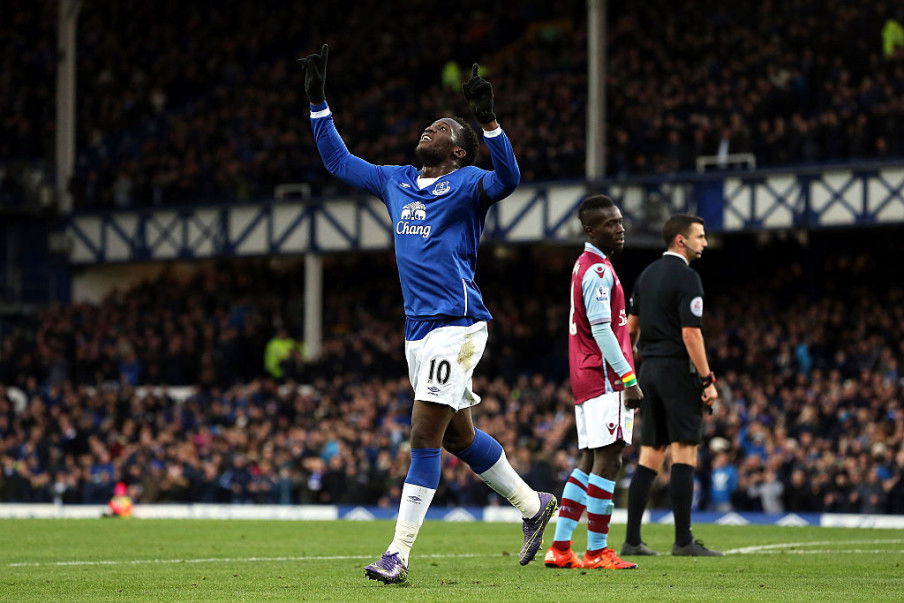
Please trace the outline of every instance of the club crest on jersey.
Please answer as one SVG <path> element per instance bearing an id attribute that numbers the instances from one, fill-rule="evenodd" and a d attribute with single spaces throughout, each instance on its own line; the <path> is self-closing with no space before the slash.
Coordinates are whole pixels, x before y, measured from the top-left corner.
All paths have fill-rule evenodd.
<path id="1" fill-rule="evenodd" d="M 451 189 L 451 186 L 449 181 L 444 181 L 437 183 L 431 193 L 436 196 L 446 195 Z"/>

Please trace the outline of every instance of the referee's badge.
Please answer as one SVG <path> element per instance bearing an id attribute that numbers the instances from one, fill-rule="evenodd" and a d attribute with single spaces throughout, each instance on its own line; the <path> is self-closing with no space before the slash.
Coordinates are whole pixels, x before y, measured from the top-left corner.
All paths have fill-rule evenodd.
<path id="1" fill-rule="evenodd" d="M 703 297 L 697 296 L 691 300 L 690 305 L 690 310 L 693 315 L 697 317 L 702 317 L 703 313 Z"/>

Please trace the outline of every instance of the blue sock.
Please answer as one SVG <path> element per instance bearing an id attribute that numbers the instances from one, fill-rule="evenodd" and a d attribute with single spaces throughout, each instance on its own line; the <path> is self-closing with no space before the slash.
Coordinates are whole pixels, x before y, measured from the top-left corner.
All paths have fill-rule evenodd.
<path id="1" fill-rule="evenodd" d="M 467 447 L 459 452 L 454 454 L 463 461 L 468 464 L 475 473 L 479 475 L 485 472 L 497 462 L 503 453 L 502 446 L 490 435 L 476 428 L 473 442 Z"/>
<path id="2" fill-rule="evenodd" d="M 579 522 L 587 503 L 587 494 L 588 474 L 576 468 L 572 473 L 565 485 L 560 503 L 559 512 L 555 530 L 554 545 L 561 542 L 560 547 L 566 550 L 565 543 L 570 543 L 573 533 Z"/>
<path id="3" fill-rule="evenodd" d="M 411 458 L 411 463 L 404 483 L 413 484 L 427 488 L 436 489 L 440 480 L 441 468 L 441 449 L 437 448 L 412 448 L 410 452 Z"/>
<path id="4" fill-rule="evenodd" d="M 609 525 L 614 505 L 612 499 L 615 487 L 615 482 L 594 474 L 590 474 L 588 482 L 588 503 L 587 507 L 588 517 L 588 551 L 598 551 L 607 547 Z"/>

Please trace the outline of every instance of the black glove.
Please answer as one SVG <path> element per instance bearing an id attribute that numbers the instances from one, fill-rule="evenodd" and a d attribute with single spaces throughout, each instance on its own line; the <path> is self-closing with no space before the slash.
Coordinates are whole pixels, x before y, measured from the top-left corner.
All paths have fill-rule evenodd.
<path id="1" fill-rule="evenodd" d="M 298 59 L 302 66 L 305 72 L 305 91 L 310 104 L 322 104 L 325 100 L 325 94 L 324 89 L 329 48 L 327 44 L 323 44 L 320 54 L 312 54 L 306 57 Z"/>
<path id="2" fill-rule="evenodd" d="M 477 119 L 482 125 L 497 120 L 493 110 L 493 98 L 492 85 L 486 80 L 479 75 L 479 64 L 473 63 L 471 77 L 463 83 L 462 90 L 471 110 Z"/>

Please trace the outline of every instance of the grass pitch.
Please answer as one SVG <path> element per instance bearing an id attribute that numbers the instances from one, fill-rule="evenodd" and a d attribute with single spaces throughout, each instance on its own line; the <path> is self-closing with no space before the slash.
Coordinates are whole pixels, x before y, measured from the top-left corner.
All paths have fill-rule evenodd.
<path id="1" fill-rule="evenodd" d="M 712 547 L 731 553 L 723 558 L 631 558 L 641 566 L 634 571 L 554 570 L 543 567 L 542 556 L 525 568 L 517 564 L 521 537 L 519 524 L 426 522 L 416 545 L 408 585 L 388 586 L 364 579 L 362 567 L 377 558 L 391 538 L 394 524 L 386 521 L 288 522 L 191 520 L 0 520 L 0 601 L 269 600 L 356 601 L 459 601 L 708 600 L 904 600 L 904 530 L 787 528 L 772 526 L 697 526 L 694 533 Z M 644 528 L 645 540 L 654 548 L 667 553 L 671 546 L 672 526 L 651 525 Z M 610 541 L 619 547 L 623 538 L 624 526 L 614 526 Z M 575 549 L 586 543 L 586 527 L 578 526 Z M 551 524 L 545 541 L 548 546 L 555 526 Z"/>

